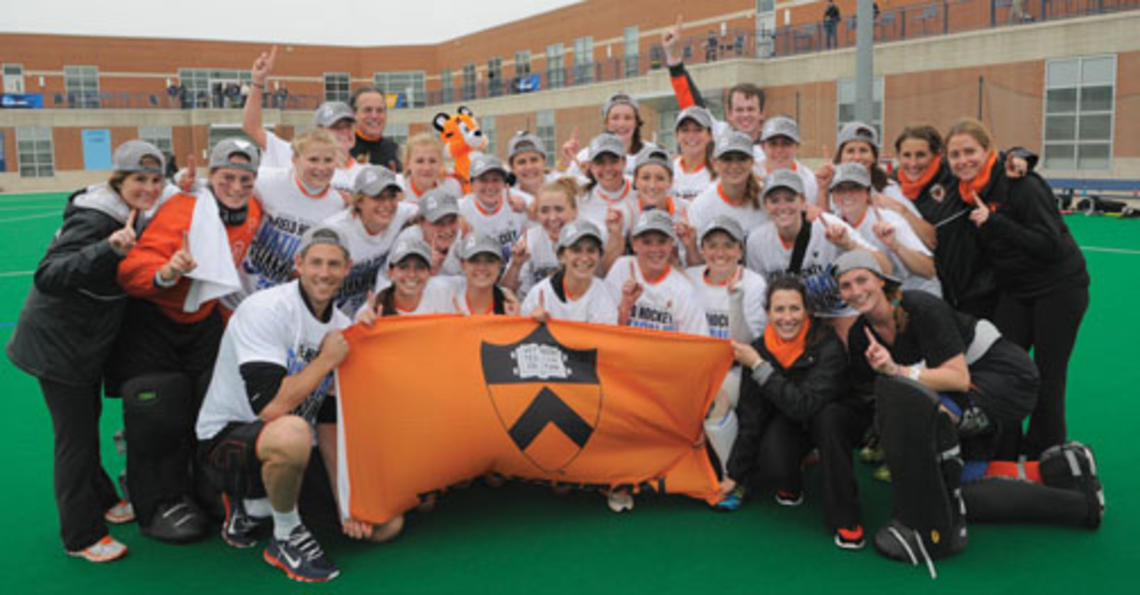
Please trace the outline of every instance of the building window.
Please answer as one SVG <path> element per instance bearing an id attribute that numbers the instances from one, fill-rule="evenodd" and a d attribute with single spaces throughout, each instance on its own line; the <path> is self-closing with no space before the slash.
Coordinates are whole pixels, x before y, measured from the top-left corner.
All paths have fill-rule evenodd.
<path id="1" fill-rule="evenodd" d="M 140 126 L 138 129 L 139 138 L 154 145 L 165 154 L 173 154 L 172 135 L 172 130 L 170 126 Z"/>
<path id="2" fill-rule="evenodd" d="M 496 140 L 497 136 L 496 129 L 496 120 L 494 116 L 482 116 L 478 121 L 480 128 L 487 140 L 487 145 L 483 152 L 490 154 L 495 154 L 497 150 L 497 145 Z"/>
<path id="3" fill-rule="evenodd" d="M 213 107 L 226 107 L 226 89 L 236 85 L 240 88 L 241 84 L 251 82 L 251 73 L 247 70 L 183 68 L 179 70 L 179 80 L 186 92 L 186 102 L 188 107 L 192 106 L 202 108 Z M 231 99 L 228 104 L 232 107 L 239 107 L 241 102 L 236 102 Z"/>
<path id="4" fill-rule="evenodd" d="M 556 147 L 555 140 L 555 112 L 552 110 L 543 110 L 536 113 L 536 133 L 545 147 Z M 548 149 L 546 159 L 548 167 L 554 167 L 556 151 Z"/>
<path id="5" fill-rule="evenodd" d="M 592 82 L 594 78 L 593 41 L 592 35 L 575 39 L 574 46 L 575 84 L 583 84 Z"/>
<path id="6" fill-rule="evenodd" d="M 855 83 L 853 79 L 839 79 L 837 83 L 837 120 L 838 124 L 837 131 L 846 124 L 855 120 Z M 873 94 L 872 121 L 868 123 L 874 127 L 881 140 L 882 138 L 883 90 L 883 77 L 875 77 L 873 81 Z"/>
<path id="7" fill-rule="evenodd" d="M 639 72 L 639 29 L 636 25 L 624 28 L 624 68 L 625 78 L 638 76 Z"/>
<path id="8" fill-rule="evenodd" d="M 1116 55 L 1082 57 L 1047 61 L 1046 68 L 1044 147 L 1044 167 L 1049 169 L 1068 170 L 1106 170 L 1110 168 L 1113 133 Z"/>
<path id="9" fill-rule="evenodd" d="M 547 87 L 551 89 L 565 87 L 565 81 L 564 49 L 561 43 L 548 45 L 546 49 Z"/>
<path id="10" fill-rule="evenodd" d="M 389 138 L 401 147 L 405 145 L 408 137 L 408 124 L 389 121 L 386 125 L 384 131 L 385 138 Z"/>
<path id="11" fill-rule="evenodd" d="M 64 66 L 65 89 L 67 94 L 69 107 L 76 108 L 100 108 L 99 93 L 99 80 L 97 67 L 92 66 Z"/>
<path id="12" fill-rule="evenodd" d="M 520 78 L 525 77 L 531 74 L 531 54 L 529 50 L 521 50 L 523 51 L 516 52 L 514 65 L 516 78 Z"/>
<path id="13" fill-rule="evenodd" d="M 676 142 L 675 133 L 675 120 L 680 110 L 672 109 L 664 109 L 658 112 L 658 123 L 656 144 L 672 152 L 679 152 Z"/>
<path id="14" fill-rule="evenodd" d="M 6 63 L 2 65 L 3 81 L 3 93 L 21 94 L 25 93 L 24 73 L 24 68 L 22 64 Z"/>
<path id="15" fill-rule="evenodd" d="M 386 94 L 395 97 L 395 107 L 422 107 L 426 106 L 425 87 L 425 76 L 423 71 L 405 71 L 401 72 L 374 73 L 374 85 Z"/>
<path id="16" fill-rule="evenodd" d="M 450 69 L 443 69 L 441 72 L 441 103 L 449 103 L 455 100 L 454 99 L 452 73 Z"/>
<path id="17" fill-rule="evenodd" d="M 462 81 L 462 100 L 474 100 L 476 97 L 476 82 L 477 78 L 476 71 L 476 67 L 473 63 L 463 66 Z"/>
<path id="18" fill-rule="evenodd" d="M 335 101 L 348 102 L 350 98 L 350 78 L 348 73 L 324 73 L 324 83 L 325 101 Z"/>
<path id="19" fill-rule="evenodd" d="M 493 57 L 488 62 L 488 71 L 487 76 L 488 92 L 489 96 L 494 97 L 502 95 L 503 82 L 502 81 L 502 59 L 498 57 Z"/>
<path id="20" fill-rule="evenodd" d="M 16 132 L 18 169 L 20 177 L 54 177 L 54 162 L 52 138 L 52 129 L 48 127 L 17 127 Z"/>

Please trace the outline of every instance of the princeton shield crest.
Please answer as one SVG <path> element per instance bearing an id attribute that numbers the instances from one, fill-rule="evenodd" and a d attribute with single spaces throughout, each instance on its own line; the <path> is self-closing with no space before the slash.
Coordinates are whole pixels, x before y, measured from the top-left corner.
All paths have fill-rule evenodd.
<path id="1" fill-rule="evenodd" d="M 597 372 L 597 351 L 572 349 L 562 345 L 552 336 L 546 325 L 541 325 L 519 342 L 507 345 L 481 343 L 481 364 L 488 392 L 497 417 L 513 443 L 530 462 L 547 474 L 555 474 L 566 468 L 585 447 L 598 424 L 601 415 L 602 391 Z"/>

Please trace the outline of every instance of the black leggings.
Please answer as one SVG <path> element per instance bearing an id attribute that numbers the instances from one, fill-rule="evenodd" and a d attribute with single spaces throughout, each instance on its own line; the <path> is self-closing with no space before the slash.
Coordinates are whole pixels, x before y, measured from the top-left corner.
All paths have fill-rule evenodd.
<path id="1" fill-rule="evenodd" d="M 1020 299 L 1003 294 L 996 311 L 994 321 L 1004 336 L 1026 350 L 1033 349 L 1033 358 L 1040 373 L 1041 381 L 1037 404 L 1031 415 L 1027 432 L 1021 442 L 1020 451 L 1035 460 L 1045 448 L 1064 442 L 1066 438 L 1065 401 L 1068 363 L 1074 347 L 1080 324 L 1089 303 L 1088 287 L 1064 288 L 1033 299 Z M 1016 458 L 1016 453 L 1010 453 L 1007 448 L 1002 451 L 1003 458 Z"/>
<path id="2" fill-rule="evenodd" d="M 52 418 L 54 434 L 54 488 L 63 545 L 69 551 L 79 551 L 95 543 L 109 533 L 102 515 L 119 500 L 111 481 L 100 462 L 99 422 L 102 406 L 102 397 L 99 384 L 78 386 L 60 383 L 40 378 L 40 385 Z"/>

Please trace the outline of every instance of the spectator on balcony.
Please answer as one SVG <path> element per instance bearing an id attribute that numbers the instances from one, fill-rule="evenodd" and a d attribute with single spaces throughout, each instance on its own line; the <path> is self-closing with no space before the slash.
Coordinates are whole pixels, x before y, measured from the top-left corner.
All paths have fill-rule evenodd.
<path id="1" fill-rule="evenodd" d="M 832 49 L 838 46 L 837 39 L 837 26 L 841 19 L 841 14 L 839 9 L 833 0 L 829 0 L 824 12 L 823 25 L 825 33 L 825 41 L 827 49 Z"/>

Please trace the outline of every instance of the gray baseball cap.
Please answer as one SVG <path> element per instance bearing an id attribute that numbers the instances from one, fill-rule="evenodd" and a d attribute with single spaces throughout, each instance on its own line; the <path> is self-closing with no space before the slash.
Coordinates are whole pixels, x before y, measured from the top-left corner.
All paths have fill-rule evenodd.
<path id="1" fill-rule="evenodd" d="M 340 247 L 347 256 L 349 253 L 349 245 L 346 238 L 337 230 L 333 227 L 321 224 L 314 226 L 305 231 L 303 235 L 298 253 L 304 252 L 311 246 L 319 244 L 325 244 L 334 245 Z"/>
<path id="2" fill-rule="evenodd" d="M 842 127 L 837 137 L 837 150 L 840 150 L 848 142 L 855 140 L 863 141 L 869 143 L 878 154 L 880 147 L 877 133 L 874 127 L 862 122 L 854 121 L 847 124 Z"/>
<path id="3" fill-rule="evenodd" d="M 469 172 L 470 179 L 474 180 L 485 174 L 493 171 L 497 171 L 505 178 L 508 172 L 501 161 L 497 157 L 492 154 L 481 154 L 475 156 L 472 160 Z"/>
<path id="4" fill-rule="evenodd" d="M 471 233 L 463 241 L 461 248 L 460 255 L 462 260 L 469 260 L 475 256 L 483 253 L 492 255 L 503 261 L 503 255 L 502 248 L 497 240 L 485 234 Z"/>
<path id="5" fill-rule="evenodd" d="M 209 154 L 209 167 L 210 171 L 220 168 L 230 168 L 250 171 L 256 173 L 259 165 L 259 151 L 255 144 L 247 140 L 239 138 L 229 138 L 217 142 Z M 231 159 L 235 155 L 243 155 L 248 162 L 235 161 Z"/>
<path id="6" fill-rule="evenodd" d="M 872 183 L 870 174 L 864 165 L 859 163 L 851 162 L 845 162 L 836 166 L 834 175 L 829 185 L 829 189 L 834 189 L 839 185 L 843 183 L 853 183 L 858 185 L 863 188 L 870 188 Z"/>
<path id="7" fill-rule="evenodd" d="M 329 128 L 339 121 L 345 119 L 355 122 L 355 116 L 353 110 L 348 104 L 338 101 L 328 101 L 321 104 L 314 113 L 314 122 L 315 126 L 323 128 Z"/>
<path id="8" fill-rule="evenodd" d="M 693 105 L 679 112 L 675 120 L 675 129 L 680 127 L 685 120 L 691 120 L 706 129 L 711 129 L 713 125 L 713 115 L 705 108 Z"/>
<path id="9" fill-rule="evenodd" d="M 536 135 L 528 131 L 520 131 L 511 138 L 508 145 L 508 163 L 518 155 L 529 152 L 536 152 L 540 154 L 545 158 L 547 154 L 544 147 L 541 139 Z"/>
<path id="10" fill-rule="evenodd" d="M 391 251 L 388 260 L 388 264 L 389 268 L 395 266 L 410 256 L 419 256 L 427 265 L 431 266 L 431 249 L 423 239 L 416 237 L 404 237 L 399 239 Z"/>
<path id="11" fill-rule="evenodd" d="M 362 168 L 353 181 L 353 192 L 377 198 L 386 188 L 394 188 L 399 192 L 403 190 L 394 173 L 386 167 L 375 165 L 369 165 Z"/>
<path id="12" fill-rule="evenodd" d="M 603 119 L 607 116 L 609 112 L 614 106 L 623 104 L 632 106 L 635 111 L 639 111 L 639 106 L 636 100 L 630 95 L 623 92 L 619 92 L 609 97 L 603 105 L 602 108 L 602 113 Z"/>
<path id="13" fill-rule="evenodd" d="M 737 242 L 743 242 L 744 238 L 744 232 L 740 224 L 735 220 L 729 217 L 722 215 L 718 215 L 709 221 L 700 232 L 700 241 L 703 241 L 706 236 L 715 231 L 723 231 L 729 235 Z"/>
<path id="14" fill-rule="evenodd" d="M 744 133 L 738 131 L 730 130 L 715 140 L 714 158 L 721 158 L 726 155 L 732 153 L 739 153 L 745 155 L 748 159 L 753 159 L 753 142 L 751 137 Z"/>
<path id="15" fill-rule="evenodd" d="M 588 220 L 582 219 L 578 219 L 563 226 L 560 232 L 556 246 L 557 251 L 568 248 L 583 238 L 588 237 L 595 238 L 601 245 L 603 242 L 602 234 L 598 227 Z"/>
<path id="16" fill-rule="evenodd" d="M 784 116 L 775 116 L 766 120 L 763 126 L 761 136 L 761 142 L 767 141 L 778 136 L 783 136 L 789 138 L 797 144 L 801 143 L 798 128 L 798 124 L 791 118 Z"/>
<path id="17" fill-rule="evenodd" d="M 591 162 L 603 154 L 608 153 L 620 158 L 626 155 L 625 145 L 619 137 L 609 132 L 604 132 L 592 138 L 588 150 L 588 158 Z"/>
<path id="18" fill-rule="evenodd" d="M 635 161 L 634 172 L 636 173 L 641 167 L 651 164 L 656 164 L 665 168 L 669 173 L 672 178 L 673 171 L 668 152 L 655 145 L 647 145 L 638 155 Z"/>
<path id="19" fill-rule="evenodd" d="M 112 158 L 114 171 L 123 172 L 138 172 L 164 174 L 165 160 L 163 153 L 151 143 L 137 139 L 127 141 L 116 148 Z M 158 162 L 158 166 L 143 165 L 144 158 L 151 158 Z"/>
<path id="20" fill-rule="evenodd" d="M 805 193 L 803 181 L 797 173 L 788 169 L 778 169 L 767 176 L 764 181 L 764 190 L 761 198 L 765 198 L 772 192 L 779 188 L 786 188 L 791 190 L 796 194 L 801 196 Z"/>
<path id="21" fill-rule="evenodd" d="M 649 232 L 658 232 L 663 234 L 671 239 L 676 240 L 673 221 L 668 214 L 663 211 L 656 209 L 642 211 L 639 215 L 631 232 L 631 237 L 636 237 Z"/>
<path id="22" fill-rule="evenodd" d="M 882 270 L 878 262 L 871 254 L 871 253 L 861 249 L 853 249 L 842 254 L 834 261 L 834 275 L 837 279 L 846 272 L 857 269 L 866 269 L 877 275 L 883 280 L 897 284 L 902 282 L 897 277 L 885 274 Z"/>
<path id="23" fill-rule="evenodd" d="M 420 198 L 419 203 L 420 209 L 424 219 L 433 223 L 437 222 L 445 216 L 459 214 L 458 199 L 452 194 L 441 188 L 437 187 L 424 193 Z"/>

